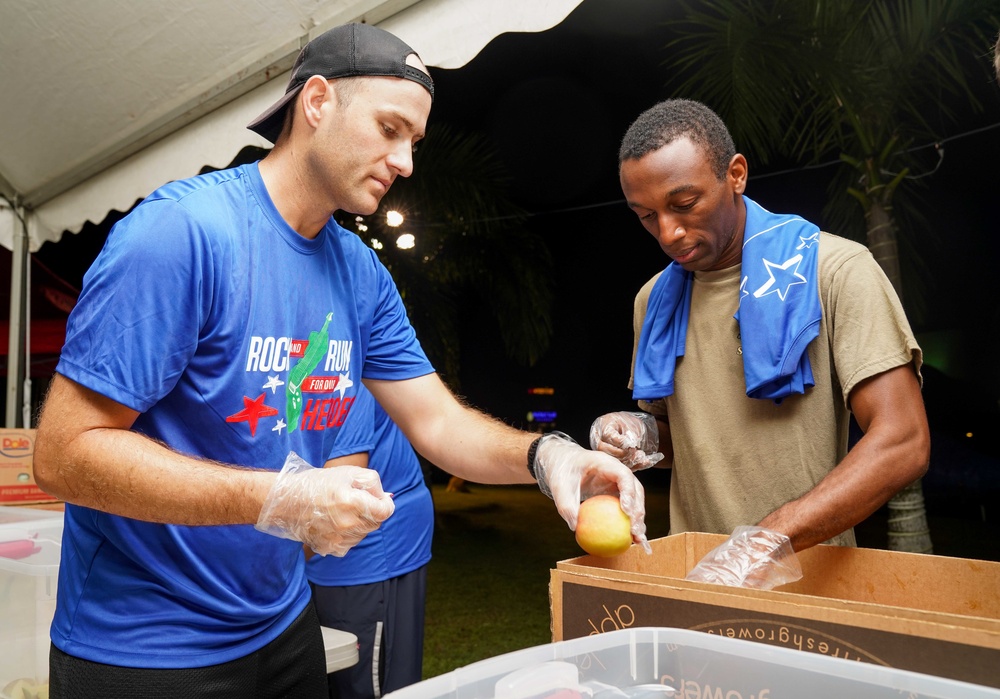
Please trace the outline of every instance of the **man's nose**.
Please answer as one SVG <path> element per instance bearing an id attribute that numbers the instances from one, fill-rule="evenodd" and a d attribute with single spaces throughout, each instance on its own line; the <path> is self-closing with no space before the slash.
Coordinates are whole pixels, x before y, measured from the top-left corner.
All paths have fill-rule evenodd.
<path id="1" fill-rule="evenodd" d="M 658 224 L 658 231 L 657 238 L 662 246 L 668 246 L 683 238 L 686 232 L 684 228 L 673 216 L 667 214 L 663 214 L 659 217 Z"/>
<path id="2" fill-rule="evenodd" d="M 408 143 L 403 146 L 395 149 L 390 154 L 387 160 L 390 167 L 396 171 L 401 177 L 409 177 L 413 171 L 413 153 L 412 148 Z"/>

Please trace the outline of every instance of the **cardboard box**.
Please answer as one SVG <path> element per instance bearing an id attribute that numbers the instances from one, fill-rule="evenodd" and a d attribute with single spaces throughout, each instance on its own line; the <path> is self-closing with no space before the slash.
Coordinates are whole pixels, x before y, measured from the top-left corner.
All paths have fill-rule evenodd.
<path id="1" fill-rule="evenodd" d="M 0 429 L 0 504 L 29 504 L 57 502 L 57 499 L 45 493 L 35 483 L 32 468 L 36 429 Z"/>
<path id="2" fill-rule="evenodd" d="M 22 504 L 24 503 L 7 503 L 2 506 L 9 507 L 14 507 L 35 510 L 64 513 L 66 504 L 64 501 L 51 501 L 53 502 Z"/>
<path id="3" fill-rule="evenodd" d="M 684 581 L 684 575 L 726 536 L 688 533 L 652 540 L 653 556 L 634 546 L 623 555 L 608 559 L 586 556 L 559 562 L 551 573 L 550 588 L 553 640 L 573 639 L 631 627 L 677 627 L 995 687 L 1000 687 L 1000 563 L 868 549 L 818 546 L 799 554 L 804 579 L 771 591 L 749 590 Z"/>
<path id="4" fill-rule="evenodd" d="M 486 659 L 388 694 L 385 699 L 583 699 L 774 699 L 807 697 L 811 699 L 928 699 L 932 697 L 955 699 L 994 699 L 1000 696 L 999 690 L 911 672 L 859 663 L 676 628 L 641 628 L 621 630 L 538 646 Z"/>

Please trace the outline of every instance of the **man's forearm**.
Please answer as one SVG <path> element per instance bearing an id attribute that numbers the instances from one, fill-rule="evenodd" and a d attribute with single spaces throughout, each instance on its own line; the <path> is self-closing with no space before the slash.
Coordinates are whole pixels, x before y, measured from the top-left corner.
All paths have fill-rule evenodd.
<path id="1" fill-rule="evenodd" d="M 182 455 L 129 429 L 139 414 L 58 374 L 53 379 L 38 426 L 33 464 L 36 481 L 46 492 L 72 503 L 142 520 L 192 525 L 255 523 L 263 502 L 276 477 L 274 472 L 248 470 L 200 460 Z"/>
<path id="2" fill-rule="evenodd" d="M 125 430 L 106 428 L 80 434 L 55 455 L 43 451 L 41 484 L 46 491 L 68 502 L 140 520 L 187 525 L 251 524 L 256 522 L 263 502 L 276 476 L 274 472 L 258 471 L 233 467 L 183 456 L 139 434 Z"/>
<path id="3" fill-rule="evenodd" d="M 924 471 L 921 446 L 901 442 L 893 447 L 877 440 L 874 435 L 863 437 L 839 465 L 813 489 L 800 498 L 785 505 L 763 519 L 758 525 L 789 535 L 796 552 L 828 540 L 863 521 L 884 504 L 899 490 L 920 477 Z"/>
<path id="4" fill-rule="evenodd" d="M 475 482 L 491 484 L 534 482 L 527 469 L 527 453 L 530 445 L 539 435 L 517 430 L 479 411 L 460 403 L 434 373 L 418 378 L 400 381 L 365 380 L 368 387 L 421 455 L 450 474 Z"/>
<path id="5" fill-rule="evenodd" d="M 532 442 L 540 436 L 515 429 L 493 418 L 470 408 L 464 408 L 454 421 L 455 429 L 434 440 L 428 440 L 423 455 L 448 473 L 473 482 L 492 484 L 517 483 L 533 483 L 532 478 L 527 468 L 527 453 Z"/>
<path id="6" fill-rule="evenodd" d="M 790 537 L 796 551 L 821 543 L 861 522 L 889 500 L 898 491 L 922 476 L 927 470 L 930 452 L 930 437 L 917 380 L 911 366 L 904 365 L 862 381 L 851 394 L 851 406 L 864 435 L 837 466 L 808 493 L 780 508 L 760 522 L 760 526 L 778 531 Z"/>

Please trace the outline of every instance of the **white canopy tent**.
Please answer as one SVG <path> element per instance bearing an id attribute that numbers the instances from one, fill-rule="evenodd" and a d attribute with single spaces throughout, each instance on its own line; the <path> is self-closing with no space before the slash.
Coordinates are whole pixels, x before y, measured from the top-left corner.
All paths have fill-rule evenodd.
<path id="1" fill-rule="evenodd" d="M 188 0 L 21 0 L 0 7 L 0 244 L 13 251 L 7 393 L 7 427 L 28 426 L 27 410 L 22 408 L 24 369 L 30 342 L 26 328 L 27 254 L 67 232 L 78 233 L 86 221 L 101 222 L 112 209 L 123 211 L 164 182 L 196 174 L 205 165 L 225 167 L 244 146 L 270 146 L 244 126 L 282 94 L 294 59 L 305 42 L 333 26 L 353 20 L 376 24 L 396 34 L 412 46 L 429 66 L 457 69 L 473 58 L 492 38 L 504 32 L 539 32 L 560 23 L 582 0 L 272 0 L 219 0 L 211 3 Z"/>

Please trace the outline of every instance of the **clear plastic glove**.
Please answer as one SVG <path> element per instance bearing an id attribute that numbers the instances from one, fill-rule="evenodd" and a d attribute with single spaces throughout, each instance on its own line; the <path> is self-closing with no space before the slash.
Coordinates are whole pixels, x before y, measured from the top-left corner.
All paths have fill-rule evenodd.
<path id="1" fill-rule="evenodd" d="M 652 552 L 646 537 L 644 491 L 642 486 L 631 471 L 616 459 L 604 453 L 584 449 L 568 436 L 560 432 L 552 432 L 541 437 L 535 456 L 535 473 L 540 490 L 553 500 L 559 513 L 575 532 L 581 501 L 600 494 L 609 494 L 618 496 L 622 510 L 630 517 L 633 542 L 642 545 L 647 554 Z"/>
<path id="2" fill-rule="evenodd" d="M 729 539 L 706 555 L 686 576 L 686 580 L 765 590 L 798 580 L 802 577 L 802 571 L 789 539 L 786 535 L 756 526 L 741 526 L 736 528 Z"/>
<path id="3" fill-rule="evenodd" d="M 319 554 L 342 557 L 365 536 L 379 527 L 394 511 L 394 501 L 383 490 L 378 474 L 374 470 L 352 466 L 340 466 L 326 469 L 313 467 L 291 451 L 263 505 L 256 527 L 260 531 L 279 537 L 302 542 Z"/>
<path id="4" fill-rule="evenodd" d="M 659 433 L 655 417 L 651 414 L 640 412 L 613 412 L 598 417 L 593 423 L 590 430 L 590 445 L 592 449 L 607 453 L 616 458 L 633 471 L 639 471 L 653 466 L 665 457 L 657 451 L 659 444 Z"/>

